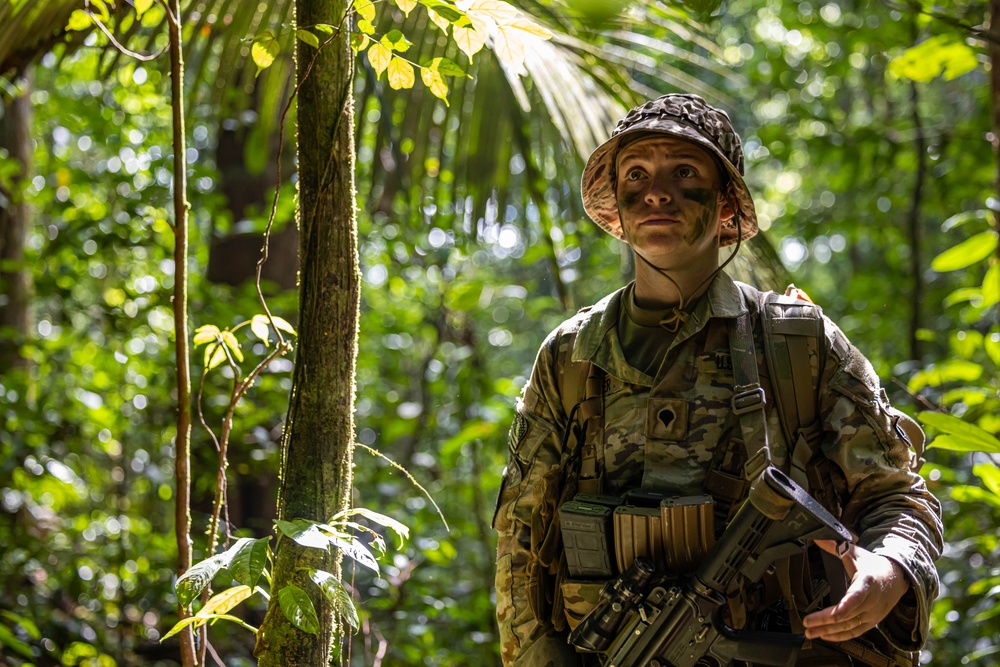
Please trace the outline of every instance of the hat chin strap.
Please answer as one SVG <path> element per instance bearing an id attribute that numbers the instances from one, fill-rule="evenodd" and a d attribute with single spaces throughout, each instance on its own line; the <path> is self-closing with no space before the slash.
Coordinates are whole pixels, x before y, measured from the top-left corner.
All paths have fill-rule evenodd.
<path id="1" fill-rule="evenodd" d="M 679 303 L 671 309 L 671 314 L 662 319 L 659 324 L 669 332 L 676 333 L 690 317 L 690 313 L 685 310 L 686 304 L 685 295 L 677 282 L 671 277 L 667 271 L 653 264 L 637 251 L 634 244 L 626 231 L 625 225 L 621 223 L 621 214 L 620 205 L 618 205 L 619 221 L 623 235 L 633 250 L 636 257 L 671 282 L 679 296 Z M 733 206 L 734 201 L 730 200 L 730 205 L 735 212 L 734 217 L 737 229 L 737 244 L 732 254 L 693 290 L 692 294 L 696 294 L 709 283 L 734 259 L 742 244 L 742 226 L 739 218 L 740 214 L 738 207 Z"/>

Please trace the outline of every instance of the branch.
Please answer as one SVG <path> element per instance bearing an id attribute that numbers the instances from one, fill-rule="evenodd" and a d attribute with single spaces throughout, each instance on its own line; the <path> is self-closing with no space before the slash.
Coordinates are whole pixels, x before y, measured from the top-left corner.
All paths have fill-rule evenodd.
<path id="1" fill-rule="evenodd" d="M 153 54 L 141 54 L 128 49 L 118 41 L 112 33 L 93 13 L 88 11 L 87 13 L 93 22 L 107 37 L 116 49 L 125 55 L 147 63 L 159 57 L 169 48 L 169 44 L 165 46 L 159 51 Z"/>

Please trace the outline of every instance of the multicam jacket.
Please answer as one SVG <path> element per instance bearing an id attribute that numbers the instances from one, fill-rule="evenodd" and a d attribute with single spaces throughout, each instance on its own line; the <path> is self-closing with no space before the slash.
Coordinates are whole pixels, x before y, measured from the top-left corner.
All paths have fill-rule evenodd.
<path id="1" fill-rule="evenodd" d="M 595 605 L 600 586 L 565 580 L 560 567 L 561 546 L 554 518 L 558 507 L 575 493 L 567 434 L 573 404 L 583 399 L 583 390 L 566 389 L 568 382 L 579 382 L 590 362 L 605 371 L 604 408 L 603 493 L 617 493 L 632 487 L 684 495 L 698 494 L 714 457 L 739 436 L 739 424 L 729 408 L 734 383 L 729 356 L 728 324 L 748 307 L 756 324 L 756 291 L 720 273 L 671 343 L 657 377 L 651 377 L 627 365 L 615 326 L 622 312 L 622 289 L 563 323 L 544 341 L 518 407 L 509 442 L 510 451 L 493 524 L 499 535 L 497 571 L 497 611 L 504 665 L 575 665 L 584 660 L 566 644 L 568 631 Z M 810 488 L 858 538 L 858 545 L 896 561 L 908 575 L 912 590 L 878 627 L 894 646 L 907 651 L 918 650 L 927 636 L 929 607 L 939 588 L 934 562 L 942 547 L 940 506 L 919 475 L 910 472 L 910 444 L 892 413 L 872 367 L 829 319 L 824 318 L 825 336 L 810 352 L 813 377 L 818 377 L 819 415 L 823 432 L 819 447 L 836 498 L 826 498 Z M 768 401 L 767 422 L 773 464 L 789 473 L 790 455 L 773 402 Z M 759 327 L 754 326 L 762 387 L 772 396 Z M 657 417 L 666 405 L 675 418 L 667 424 Z M 744 307 L 739 289 L 750 295 Z"/>

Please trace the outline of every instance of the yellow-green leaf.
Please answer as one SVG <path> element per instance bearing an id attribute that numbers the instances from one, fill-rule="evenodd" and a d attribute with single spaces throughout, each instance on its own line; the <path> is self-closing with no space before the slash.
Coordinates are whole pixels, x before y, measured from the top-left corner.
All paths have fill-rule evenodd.
<path id="1" fill-rule="evenodd" d="M 989 356 L 998 367 L 1000 367 L 1000 328 L 994 327 L 993 328 L 990 333 L 984 337 L 984 346 L 986 351 Z"/>
<path id="2" fill-rule="evenodd" d="M 481 32 L 473 25 L 469 27 L 454 26 L 453 31 L 453 39 L 460 50 L 468 57 L 471 63 L 473 59 L 473 56 L 481 50 L 485 44 L 485 35 L 480 33 Z"/>
<path id="3" fill-rule="evenodd" d="M 280 330 L 284 331 L 294 336 L 297 336 L 297 332 L 293 326 L 283 318 L 276 316 L 271 316 L 275 327 Z"/>
<path id="4" fill-rule="evenodd" d="M 392 53 L 386 47 L 379 43 L 372 43 L 367 52 L 368 60 L 375 71 L 378 79 L 388 67 L 392 59 Z"/>
<path id="5" fill-rule="evenodd" d="M 263 70 L 272 65 L 280 51 L 280 46 L 278 41 L 269 36 L 254 41 L 251 47 L 251 56 L 257 67 L 257 73 L 258 77 Z"/>
<path id="6" fill-rule="evenodd" d="M 221 332 L 217 326 L 208 324 L 210 325 L 203 325 L 196 330 L 193 340 L 194 345 L 197 346 L 215 341 Z"/>
<path id="7" fill-rule="evenodd" d="M 318 49 L 320 44 L 316 35 L 304 29 L 298 29 L 296 32 L 297 37 L 302 41 L 316 49 Z"/>
<path id="8" fill-rule="evenodd" d="M 395 4 L 404 12 L 404 15 L 408 17 L 410 13 L 418 4 L 416 0 L 394 0 Z"/>
<path id="9" fill-rule="evenodd" d="M 408 62 L 398 57 L 393 56 L 388 66 L 388 81 L 391 88 L 397 90 L 412 88 L 415 82 L 415 74 L 412 65 Z"/>
<path id="10" fill-rule="evenodd" d="M 944 433 L 933 440 L 928 446 L 959 451 L 980 451 L 993 454 L 1000 453 L 1000 441 L 994 435 L 975 425 L 964 421 L 955 416 L 942 413 L 925 411 L 918 414 L 918 419 L 924 424 L 932 427 Z"/>
<path id="11" fill-rule="evenodd" d="M 381 38 L 380 42 L 389 49 L 400 53 L 405 52 L 410 48 L 411 44 L 399 29 L 392 30 Z"/>
<path id="12" fill-rule="evenodd" d="M 451 25 L 451 23 L 432 9 L 427 8 L 428 14 L 432 22 L 439 28 L 447 34 L 448 30 Z"/>
<path id="13" fill-rule="evenodd" d="M 987 270 L 982 286 L 983 307 L 990 307 L 1000 302 L 1000 262 L 994 262 Z"/>
<path id="14" fill-rule="evenodd" d="M 941 75 L 948 81 L 977 68 L 977 59 L 975 50 L 953 35 L 938 35 L 908 49 L 891 61 L 888 66 L 889 73 L 898 78 L 906 78 L 921 82 L 928 82 Z"/>
<path id="15" fill-rule="evenodd" d="M 194 624 L 196 628 L 209 620 L 203 617 L 189 616 L 175 624 L 160 640 L 161 643 L 184 629 L 188 626 Z"/>
<path id="16" fill-rule="evenodd" d="M 203 618 L 216 614 L 226 614 L 241 602 L 248 598 L 252 593 L 250 586 L 244 585 L 238 585 L 220 592 L 215 595 L 208 600 L 204 607 L 201 608 L 196 615 Z"/>
<path id="17" fill-rule="evenodd" d="M 71 31 L 78 31 L 87 30 L 91 28 L 93 24 L 90 14 L 82 10 L 77 9 L 72 12 L 66 24 L 66 30 Z"/>
<path id="18" fill-rule="evenodd" d="M 370 22 L 374 21 L 376 17 L 376 10 L 372 0 L 354 0 L 353 7 L 361 18 Z"/>
<path id="19" fill-rule="evenodd" d="M 110 12 L 105 0 L 89 0 L 90 4 L 97 9 L 100 16 L 100 19 L 106 23 L 110 21 Z"/>
<path id="20" fill-rule="evenodd" d="M 503 25 L 498 25 L 494 39 L 493 49 L 498 58 L 505 66 L 514 71 L 518 71 L 522 69 L 525 56 L 526 33 L 520 30 Z"/>
<path id="21" fill-rule="evenodd" d="M 207 347 L 206 350 L 204 360 L 204 364 L 207 370 L 213 369 L 225 361 L 227 357 L 226 356 L 224 346 L 219 344 Z"/>
<path id="22" fill-rule="evenodd" d="M 238 340 L 232 332 L 228 330 L 221 331 L 221 337 L 223 342 L 230 350 L 237 361 L 242 362 L 244 359 Z"/>
<path id="23" fill-rule="evenodd" d="M 550 39 L 554 35 L 550 30 L 531 20 L 522 17 L 513 20 L 506 24 L 507 27 L 519 30 L 533 36 L 546 40 Z"/>
<path id="24" fill-rule="evenodd" d="M 352 33 L 351 38 L 351 47 L 356 54 L 366 49 L 371 41 L 368 35 L 363 33 Z"/>
<path id="25" fill-rule="evenodd" d="M 978 463 L 973 468 L 973 473 L 982 480 L 985 486 L 996 495 L 1000 497 L 1000 469 L 995 465 L 991 463 Z"/>
<path id="26" fill-rule="evenodd" d="M 518 15 L 517 9 L 509 3 L 498 0 L 474 0 L 466 10 L 467 14 L 474 14 L 481 17 L 489 18 L 495 21 L 499 24 L 506 23 L 515 19 Z"/>
<path id="27" fill-rule="evenodd" d="M 440 57 L 436 57 L 429 64 L 430 69 L 445 76 L 465 76 L 466 72 L 458 65 L 447 58 Z"/>
<path id="28" fill-rule="evenodd" d="M 154 0 L 134 0 L 134 7 L 136 12 L 137 18 L 141 18 L 144 13 L 153 6 Z"/>
<path id="29" fill-rule="evenodd" d="M 250 326 L 252 333 L 264 343 L 266 348 L 269 344 L 269 328 L 267 316 L 262 314 L 257 314 L 252 318 Z"/>
<path id="30" fill-rule="evenodd" d="M 358 29 L 362 31 L 362 33 L 369 36 L 375 34 L 375 28 L 374 24 L 370 21 L 362 19 L 357 22 Z"/>
<path id="31" fill-rule="evenodd" d="M 996 251 L 998 243 L 998 235 L 996 231 L 990 230 L 975 235 L 939 254 L 931 263 L 931 268 L 938 272 L 946 272 L 965 268 L 986 258 Z"/>
<path id="32" fill-rule="evenodd" d="M 441 74 L 429 68 L 421 68 L 421 79 L 433 95 L 441 99 L 445 102 L 446 106 L 450 106 L 447 99 L 448 87 Z"/>

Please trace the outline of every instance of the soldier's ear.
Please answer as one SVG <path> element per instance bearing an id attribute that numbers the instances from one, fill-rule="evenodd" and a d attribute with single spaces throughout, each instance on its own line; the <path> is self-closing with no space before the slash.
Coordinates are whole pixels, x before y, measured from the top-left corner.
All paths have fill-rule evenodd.
<path id="1" fill-rule="evenodd" d="M 720 191 L 719 196 L 721 205 L 720 208 L 720 223 L 728 223 L 735 215 L 734 205 L 729 197 L 727 197 L 725 192 Z"/>

